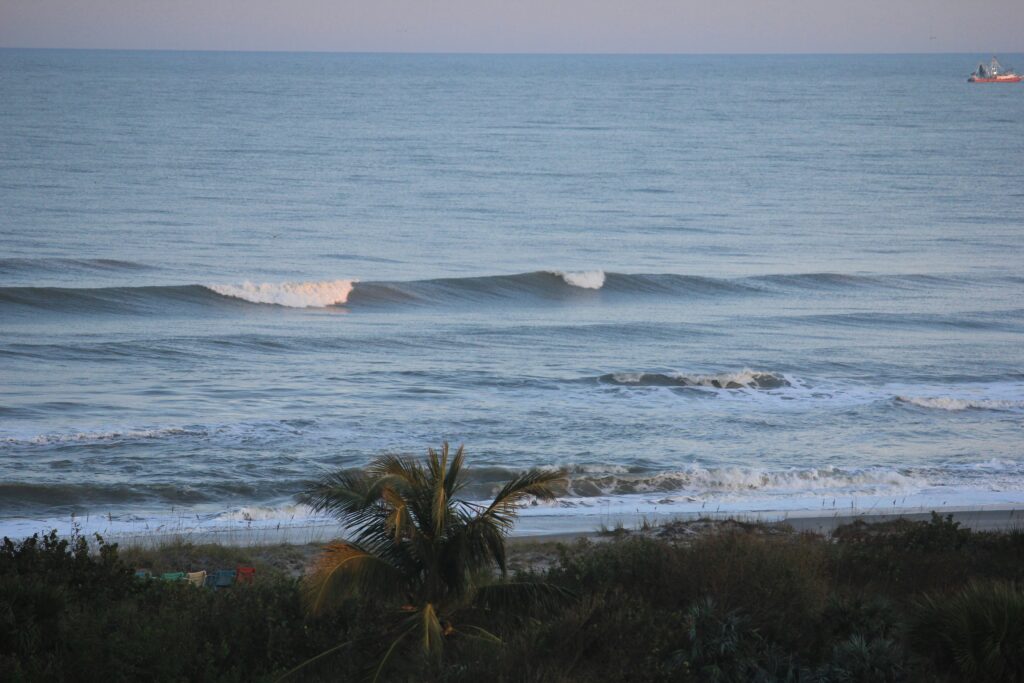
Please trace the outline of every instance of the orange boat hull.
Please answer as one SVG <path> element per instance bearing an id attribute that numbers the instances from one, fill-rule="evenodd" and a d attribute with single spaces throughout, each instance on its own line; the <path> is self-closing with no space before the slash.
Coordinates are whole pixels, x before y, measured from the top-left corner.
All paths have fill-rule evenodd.
<path id="1" fill-rule="evenodd" d="M 981 78 L 973 76 L 968 79 L 968 82 L 979 83 L 1016 83 L 1022 81 L 1022 75 L 1003 76 L 992 78 Z"/>

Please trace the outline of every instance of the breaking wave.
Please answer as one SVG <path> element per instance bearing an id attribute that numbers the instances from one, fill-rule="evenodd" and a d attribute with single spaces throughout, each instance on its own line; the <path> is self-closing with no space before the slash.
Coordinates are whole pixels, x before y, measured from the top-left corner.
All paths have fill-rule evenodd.
<path id="1" fill-rule="evenodd" d="M 602 383 L 633 387 L 700 387 L 720 389 L 774 389 L 791 386 L 790 381 L 780 374 L 746 369 L 738 372 L 709 375 L 670 373 L 613 373 L 602 375 L 597 380 Z"/>
<path id="2" fill-rule="evenodd" d="M 948 397 L 925 397 L 897 396 L 896 400 L 902 403 L 916 406 L 921 408 L 942 410 L 954 412 L 972 410 L 997 411 L 1013 411 L 1024 410 L 1024 401 L 1020 400 L 986 399 L 967 399 Z"/>
<path id="3" fill-rule="evenodd" d="M 116 428 L 103 430 L 55 432 L 21 435 L 6 434 L 0 437 L 0 446 L 17 447 L 32 447 L 105 445 L 178 439 L 217 439 L 222 441 L 251 443 L 267 441 L 277 438 L 295 436 L 314 424 L 312 420 L 268 420 L 220 424 L 153 427 Z"/>
<path id="4" fill-rule="evenodd" d="M 0 443 L 11 445 L 25 445 L 46 446 L 70 444 L 88 444 L 95 443 L 157 440 L 172 437 L 201 437 L 210 435 L 208 430 L 200 428 L 174 427 L 170 428 L 114 430 L 99 432 L 79 432 L 40 434 L 23 438 L 15 437 L 5 437 L 0 439 Z"/>
<path id="5" fill-rule="evenodd" d="M 599 269 L 594 271 L 567 272 L 559 271 L 553 271 L 554 274 L 560 277 L 569 285 L 585 289 L 601 289 L 605 282 L 606 276 L 604 272 Z"/>
<path id="6" fill-rule="evenodd" d="M 91 510 L 96 513 L 126 505 L 149 504 L 174 506 L 241 501 L 282 495 L 282 485 L 272 482 L 235 483 L 222 479 L 192 483 L 43 483 L 8 481 L 0 482 L 0 511 L 6 514 L 38 510 Z M 295 487 L 298 482 L 286 482 L 285 486 Z"/>
<path id="7" fill-rule="evenodd" d="M 695 465 L 685 469 L 655 473 L 569 473 L 565 494 L 570 496 L 585 497 L 646 493 L 663 494 L 705 495 L 755 493 L 846 493 L 851 492 L 874 493 L 920 489 L 927 485 L 927 479 L 913 474 L 882 467 L 857 469 L 832 467 L 778 470 L 737 467 L 703 467 Z"/>
<path id="8" fill-rule="evenodd" d="M 246 282 L 240 285 L 206 285 L 207 288 L 221 295 L 260 304 L 270 304 L 295 308 L 314 308 L 345 304 L 355 284 L 356 280 L 332 280 L 334 281 L 269 283 L 257 284 Z"/>
<path id="9" fill-rule="evenodd" d="M 303 308 L 382 306 L 401 304 L 448 306 L 464 303 L 479 304 L 596 300 L 614 297 L 687 297 L 756 296 L 821 289 L 877 287 L 883 289 L 946 286 L 947 280 L 909 276 L 867 276 L 820 273 L 734 278 L 720 278 L 672 274 L 625 274 L 599 270 L 581 271 L 552 270 L 513 274 L 398 281 L 358 281 L 354 279 L 284 282 L 255 282 L 149 286 L 125 286 L 85 288 L 22 286 L 0 287 L 0 308 L 11 306 L 79 313 L 158 313 L 174 305 L 216 306 L 225 302 Z M 43 261 L 53 270 L 68 270 L 67 260 L 38 260 L 25 265 L 26 259 L 0 259 L 0 274 L 26 268 L 40 268 Z M 144 270 L 149 266 L 121 261 L 95 260 L 73 262 L 79 267 L 101 270 Z"/>

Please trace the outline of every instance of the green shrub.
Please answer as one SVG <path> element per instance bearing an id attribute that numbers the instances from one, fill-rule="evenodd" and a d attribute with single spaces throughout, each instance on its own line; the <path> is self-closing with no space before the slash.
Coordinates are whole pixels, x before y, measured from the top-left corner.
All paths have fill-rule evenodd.
<path id="1" fill-rule="evenodd" d="M 852 595 L 836 594 L 830 596 L 821 619 L 831 638 L 839 640 L 857 636 L 869 640 L 890 638 L 895 634 L 898 624 L 898 615 L 895 605 L 885 597 L 859 594 Z"/>
<path id="2" fill-rule="evenodd" d="M 136 580 L 118 555 L 117 548 L 98 539 L 98 553 L 90 553 L 88 541 L 79 536 L 61 540 L 55 533 L 15 543 L 6 538 L 0 548 L 0 667 L 5 681 L 136 681 L 254 681 L 275 679 L 280 673 L 338 641 L 338 636 L 374 632 L 376 615 L 360 613 L 357 604 L 331 618 L 307 620 L 296 580 L 262 578 L 255 586 L 239 586 L 219 592 L 186 584 Z M 356 662 L 333 663 L 332 675 L 355 670 Z"/>
<path id="3" fill-rule="evenodd" d="M 412 660 L 397 661 L 385 680 L 451 683 L 486 680 L 492 683 L 602 681 L 1024 681 L 1024 595 L 1019 587 L 1024 569 L 1024 534 L 966 532 L 945 518 L 926 522 L 851 527 L 834 543 L 818 537 L 764 534 L 742 527 L 690 540 L 688 545 L 632 536 L 565 546 L 553 569 L 516 578 L 546 581 L 570 590 L 578 600 L 546 602 L 512 616 L 497 602 L 466 615 L 503 640 L 501 645 L 456 634 L 442 664 L 425 670 Z M 380 659 L 395 613 L 353 598 L 325 617 L 310 618 L 302 606 L 302 581 L 261 570 L 257 584 L 216 591 L 175 583 L 136 580 L 115 544 L 49 535 L 0 544 L 0 670 L 4 681 L 269 681 L 340 642 L 354 645 L 305 669 L 295 680 L 362 680 Z M 133 563 L 150 561 L 153 566 L 228 561 L 251 550 L 182 545 L 129 554 Z"/>
<path id="4" fill-rule="evenodd" d="M 830 661 L 818 671 L 816 678 L 821 683 L 896 683 L 907 679 L 903 651 L 894 640 L 886 638 L 867 638 L 859 634 L 855 634 L 846 640 L 836 644 L 833 648 Z"/>
<path id="5" fill-rule="evenodd" d="M 750 619 L 752 626 L 770 642 L 780 644 L 791 652 L 814 645 L 819 635 L 819 624 L 830 588 L 824 544 L 812 537 L 781 538 L 739 533 L 726 533 L 707 537 L 696 542 L 683 553 L 680 570 L 696 594 L 710 597 L 727 610 L 741 609 Z"/>
<path id="6" fill-rule="evenodd" d="M 903 519 L 872 524 L 860 520 L 838 528 L 834 535 L 836 542 L 833 554 L 832 571 L 837 581 L 848 586 L 863 588 L 898 598 L 929 591 L 946 591 L 960 588 L 972 579 L 985 578 L 1024 581 L 1024 532 L 1004 533 L 976 532 L 963 528 L 950 516 L 942 517 L 933 512 L 930 521 L 915 522 Z"/>
<path id="7" fill-rule="evenodd" d="M 911 616 L 909 640 L 913 648 L 923 657 L 931 661 L 939 672 L 956 672 L 955 680 L 999 682 L 1024 680 L 1024 592 L 1012 584 L 1004 582 L 973 582 L 953 595 L 929 594 L 915 602 Z"/>

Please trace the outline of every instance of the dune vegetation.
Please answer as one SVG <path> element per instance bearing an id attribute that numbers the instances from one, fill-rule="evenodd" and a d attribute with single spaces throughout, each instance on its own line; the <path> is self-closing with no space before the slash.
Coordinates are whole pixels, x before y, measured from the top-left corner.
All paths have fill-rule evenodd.
<path id="1" fill-rule="evenodd" d="M 345 540 L 323 546 L 301 577 L 287 570 L 298 556 L 293 551 L 180 545 L 148 550 L 123 550 L 99 538 L 38 536 L 0 546 L 0 669 L 10 681 L 318 681 L 1024 681 L 1024 532 L 974 532 L 936 514 L 929 522 L 852 523 L 827 537 L 789 532 L 778 526 L 738 523 L 710 525 L 711 532 L 692 536 L 672 533 L 674 524 L 530 548 L 531 557 L 545 556 L 545 563 L 517 562 L 517 546 L 505 544 L 518 505 L 532 496 L 550 496 L 558 473 L 527 471 L 503 487 L 490 504 L 475 504 L 459 499 L 464 453 L 443 447 L 422 461 L 393 457 L 379 459 L 365 474 L 337 473 L 310 486 L 305 500 L 336 515 L 347 531 Z M 134 576 L 140 565 L 158 573 L 201 560 L 255 564 L 258 581 L 219 590 Z"/>

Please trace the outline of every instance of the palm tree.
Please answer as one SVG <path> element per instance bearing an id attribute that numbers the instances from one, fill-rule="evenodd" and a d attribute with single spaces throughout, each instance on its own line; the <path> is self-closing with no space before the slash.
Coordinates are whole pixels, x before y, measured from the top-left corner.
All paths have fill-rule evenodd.
<path id="1" fill-rule="evenodd" d="M 374 680 L 379 677 L 390 657 L 401 646 L 414 644 L 432 666 L 440 663 L 446 641 L 458 635 L 500 642 L 498 638 L 480 627 L 456 621 L 469 608 L 504 609 L 559 595 L 559 589 L 536 582 L 493 582 L 494 568 L 506 575 L 505 538 L 512 528 L 519 507 L 528 497 L 551 499 L 562 472 L 532 469 L 509 480 L 488 505 L 470 502 L 457 497 L 463 486 L 464 449 L 461 445 L 452 456 L 446 441 L 438 452 L 429 448 L 425 464 L 405 456 L 389 455 L 376 458 L 365 472 L 338 471 L 321 478 L 301 496 L 315 511 L 332 513 L 349 534 L 348 540 L 327 546 L 306 585 L 310 610 L 316 615 L 351 597 L 371 598 L 394 606 L 399 617 L 392 642 L 380 662 Z M 327 655 L 349 644 L 345 643 L 320 655 Z"/>

